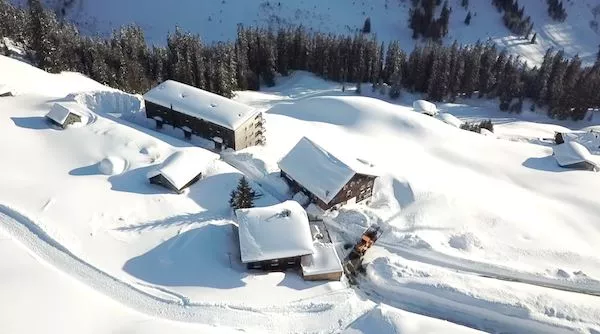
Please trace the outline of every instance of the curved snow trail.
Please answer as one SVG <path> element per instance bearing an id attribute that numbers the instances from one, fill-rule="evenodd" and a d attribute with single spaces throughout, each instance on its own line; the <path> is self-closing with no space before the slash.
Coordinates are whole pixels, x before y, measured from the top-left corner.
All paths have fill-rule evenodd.
<path id="1" fill-rule="evenodd" d="M 332 293 L 313 301 L 305 301 L 293 302 L 284 306 L 256 306 L 240 304 L 191 302 L 184 297 L 176 301 L 171 299 L 164 299 L 145 292 L 104 272 L 79 258 L 51 237 L 30 219 L 17 211 L 0 203 L 0 227 L 4 230 L 16 241 L 24 245 L 34 257 L 81 281 L 93 289 L 136 311 L 155 317 L 176 321 L 198 323 L 242 329 L 251 329 L 281 333 L 290 332 L 333 332 L 347 326 L 365 311 L 370 306 L 365 303 L 339 302 L 341 300 L 348 300 L 356 294 L 350 289 Z"/>
<path id="2" fill-rule="evenodd" d="M 374 244 L 383 248 L 408 260 L 424 263 L 453 270 L 463 274 L 468 274 L 491 279 L 521 283 L 541 287 L 570 292 L 595 296 L 600 296 L 600 281 L 591 280 L 584 282 L 562 281 L 529 273 L 516 271 L 496 265 L 465 259 L 453 257 L 442 253 L 432 251 L 428 249 L 422 249 L 384 242 L 386 230 L 382 237 Z M 330 219 L 326 219 L 327 226 L 342 232 L 337 222 Z"/>

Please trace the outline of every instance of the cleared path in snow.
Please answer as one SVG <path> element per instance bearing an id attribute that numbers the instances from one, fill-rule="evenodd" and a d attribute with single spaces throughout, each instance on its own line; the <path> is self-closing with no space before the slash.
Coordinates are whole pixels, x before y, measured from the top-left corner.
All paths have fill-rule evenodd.
<path id="1" fill-rule="evenodd" d="M 242 329 L 265 330 L 278 333 L 297 332 L 336 331 L 346 327 L 359 315 L 372 307 L 371 303 L 353 303 L 349 301 L 341 304 L 340 300 L 350 300 L 355 293 L 351 290 L 346 290 L 319 297 L 318 301 L 305 300 L 296 302 L 283 306 L 255 306 L 243 304 L 190 302 L 187 298 L 181 298 L 177 301 L 161 298 L 143 291 L 133 285 L 113 277 L 79 258 L 51 237 L 26 216 L 7 206 L 0 204 L 0 227 L 8 233 L 14 240 L 23 244 L 37 259 L 50 264 L 55 268 L 81 281 L 97 291 L 130 308 L 151 316 L 176 321 L 198 323 Z M 325 322 L 331 328 L 322 328 Z"/>

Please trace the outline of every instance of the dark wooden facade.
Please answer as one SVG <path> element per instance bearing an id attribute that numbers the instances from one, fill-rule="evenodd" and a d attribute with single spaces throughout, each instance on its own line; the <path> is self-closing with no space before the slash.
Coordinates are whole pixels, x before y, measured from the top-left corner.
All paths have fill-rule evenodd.
<path id="1" fill-rule="evenodd" d="M 154 184 L 162 186 L 175 192 L 179 194 L 181 194 L 185 188 L 187 188 L 196 182 L 201 178 L 202 174 L 200 172 L 198 175 L 191 180 L 185 185 L 180 189 L 178 189 L 161 174 L 158 174 L 150 178 L 149 181 L 152 184 Z"/>
<path id="2" fill-rule="evenodd" d="M 254 269 L 268 271 L 284 271 L 290 269 L 299 269 L 301 261 L 301 256 L 286 258 L 268 260 L 264 261 L 250 262 L 246 264 L 248 269 Z"/>
<path id="3" fill-rule="evenodd" d="M 198 118 L 179 112 L 170 108 L 147 101 L 145 101 L 146 112 L 146 116 L 157 121 L 157 127 L 161 128 L 163 124 L 167 124 L 177 128 L 182 128 L 187 127 L 191 129 L 191 133 L 200 137 L 210 140 L 215 137 L 220 137 L 223 141 L 223 145 L 227 147 L 235 148 L 235 135 L 234 131 L 214 123 Z"/>
<path id="4" fill-rule="evenodd" d="M 281 175 L 294 192 L 302 191 L 310 198 L 312 203 L 314 203 L 324 210 L 327 210 L 339 204 L 344 204 L 353 199 L 356 199 L 356 202 L 360 202 L 371 197 L 372 196 L 374 183 L 376 176 L 360 174 L 356 173 L 348 182 L 334 197 L 329 203 L 326 203 L 313 194 L 307 189 L 296 181 L 289 175 L 283 171 L 281 171 Z"/>

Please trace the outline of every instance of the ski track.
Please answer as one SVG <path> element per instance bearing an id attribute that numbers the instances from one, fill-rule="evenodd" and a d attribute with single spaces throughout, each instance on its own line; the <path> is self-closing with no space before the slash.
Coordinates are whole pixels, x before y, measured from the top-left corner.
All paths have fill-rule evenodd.
<path id="1" fill-rule="evenodd" d="M 167 293 L 178 299 L 177 301 L 161 298 L 145 292 L 131 284 L 120 280 L 104 272 L 79 258 L 47 234 L 29 218 L 8 206 L 0 204 L 0 220 L 2 228 L 16 241 L 24 245 L 33 256 L 42 262 L 83 282 L 93 289 L 136 311 L 155 317 L 176 321 L 198 323 L 242 329 L 267 330 L 271 332 L 332 332 L 344 328 L 356 319 L 348 316 L 357 313 L 356 308 L 352 303 L 341 303 L 334 301 L 308 301 L 296 302 L 283 306 L 254 306 L 239 304 L 191 302 L 187 297 L 160 289 L 162 293 Z M 331 322 L 330 328 L 314 328 L 320 324 L 309 321 L 314 315 L 337 320 Z M 336 294 L 350 294 L 350 290 L 343 290 Z M 340 314 L 346 318 L 340 319 Z"/>

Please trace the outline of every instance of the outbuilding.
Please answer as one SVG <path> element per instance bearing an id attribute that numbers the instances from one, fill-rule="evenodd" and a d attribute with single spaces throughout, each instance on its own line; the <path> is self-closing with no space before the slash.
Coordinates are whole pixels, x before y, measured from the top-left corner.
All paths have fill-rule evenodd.
<path id="1" fill-rule="evenodd" d="M 425 100 L 417 100 L 413 102 L 413 109 L 417 112 L 425 114 L 431 116 L 435 116 L 438 114 L 438 110 L 435 104 Z"/>
<path id="2" fill-rule="evenodd" d="M 156 121 L 156 127 L 161 128 L 166 125 L 181 129 L 188 140 L 193 135 L 215 141 L 215 146 L 219 148 L 231 148 L 237 151 L 247 147 L 266 143 L 264 126 L 265 122 L 262 113 L 249 106 L 201 89 L 171 80 L 167 80 L 144 94 L 146 117 Z"/>
<path id="3" fill-rule="evenodd" d="M 206 150 L 198 148 L 199 149 L 190 149 L 176 152 L 171 155 L 157 168 L 149 172 L 147 176 L 150 183 L 159 185 L 178 193 L 182 193 L 184 189 L 190 186 L 201 179 L 203 171 L 208 164 L 216 159 L 217 155 Z"/>
<path id="4" fill-rule="evenodd" d="M 364 160 L 354 158 L 339 158 L 304 136 L 278 163 L 281 170 L 281 175 L 295 192 L 302 191 L 309 197 L 310 201 L 316 204 L 322 209 L 327 210 L 335 206 L 351 202 L 360 202 L 372 196 L 374 183 L 377 174 L 373 165 Z"/>
<path id="5" fill-rule="evenodd" d="M 304 256 L 301 261 L 301 265 L 303 277 L 306 280 L 326 280 L 339 281 L 342 275 L 343 271 L 340 259 L 334 245 L 331 243 L 326 243 L 315 241 L 313 245 L 314 249 L 314 254 Z"/>
<path id="6" fill-rule="evenodd" d="M 71 105 L 68 105 L 59 103 L 55 103 L 50 110 L 46 117 L 50 122 L 64 129 L 68 126 L 72 124 L 79 123 L 82 121 L 82 115 L 81 111 Z"/>
<path id="7" fill-rule="evenodd" d="M 255 208 L 239 209 L 234 212 L 239 225 L 238 229 L 241 261 L 246 264 L 248 269 L 277 270 L 283 270 L 291 268 L 299 268 L 303 256 L 314 254 L 314 249 L 307 215 L 304 209 L 295 201 L 287 201 L 273 206 Z"/>
<path id="8" fill-rule="evenodd" d="M 586 147 L 579 143 L 574 141 L 567 141 L 553 147 L 553 154 L 559 166 L 566 168 L 587 170 L 594 171 L 600 171 L 600 166 L 597 159 L 592 155 Z"/>

